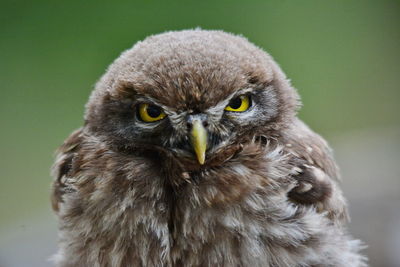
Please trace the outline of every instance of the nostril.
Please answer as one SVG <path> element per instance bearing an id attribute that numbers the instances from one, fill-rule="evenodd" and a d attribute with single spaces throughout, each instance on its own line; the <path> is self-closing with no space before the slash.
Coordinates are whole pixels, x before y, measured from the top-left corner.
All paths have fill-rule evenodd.
<path id="1" fill-rule="evenodd" d="M 191 114 L 185 119 L 187 119 L 186 123 L 186 127 L 189 129 L 190 129 L 194 126 L 195 122 L 198 123 L 202 123 L 199 125 L 201 125 L 205 128 L 209 126 L 209 124 L 207 120 L 207 116 L 204 114 Z"/>

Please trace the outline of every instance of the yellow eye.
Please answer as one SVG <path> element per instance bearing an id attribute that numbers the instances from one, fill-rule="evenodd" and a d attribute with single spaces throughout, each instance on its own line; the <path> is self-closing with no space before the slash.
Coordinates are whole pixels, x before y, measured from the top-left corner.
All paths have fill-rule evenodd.
<path id="1" fill-rule="evenodd" d="M 140 104 L 138 109 L 139 111 L 139 117 L 142 121 L 147 122 L 153 122 L 161 120 L 167 116 L 161 108 L 154 105 L 149 104 L 145 103 L 141 103 L 143 104 Z"/>
<path id="2" fill-rule="evenodd" d="M 249 108 L 251 104 L 250 97 L 247 95 L 241 95 L 231 100 L 227 107 L 225 109 L 226 111 L 239 112 L 243 112 L 249 109 Z"/>

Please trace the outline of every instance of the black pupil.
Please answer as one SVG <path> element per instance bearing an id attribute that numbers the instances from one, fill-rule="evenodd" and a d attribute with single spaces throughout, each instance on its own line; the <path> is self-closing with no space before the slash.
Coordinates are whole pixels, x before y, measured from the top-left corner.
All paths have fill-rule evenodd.
<path id="1" fill-rule="evenodd" d="M 161 115 L 161 110 L 160 108 L 153 105 L 149 105 L 147 108 L 147 112 L 150 117 L 155 118 L 156 118 Z"/>
<path id="2" fill-rule="evenodd" d="M 232 109 L 238 109 L 242 104 L 242 99 L 239 97 L 236 98 L 232 100 L 231 101 L 229 105 Z"/>

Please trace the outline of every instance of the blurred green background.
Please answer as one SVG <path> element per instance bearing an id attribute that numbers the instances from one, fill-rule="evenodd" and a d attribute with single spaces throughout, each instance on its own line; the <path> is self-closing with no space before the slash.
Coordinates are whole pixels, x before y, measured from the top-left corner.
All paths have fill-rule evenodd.
<path id="1" fill-rule="evenodd" d="M 356 1 L 350 0 L 330 1 L 310 0 L 298 1 L 281 0 L 271 1 L 208 0 L 188 1 L 47 1 L 0 1 L 0 128 L 0 266 L 23 266 L 23 260 L 45 267 L 45 258 L 55 251 L 56 223 L 49 206 L 50 170 L 54 152 L 70 132 L 81 125 L 85 103 L 93 86 L 108 66 L 121 52 L 147 36 L 165 31 L 200 27 L 206 29 L 219 29 L 243 35 L 270 53 L 278 62 L 298 89 L 304 104 L 299 116 L 340 150 L 339 161 L 353 177 L 344 177 L 350 189 L 345 190 L 355 213 L 361 210 L 370 211 L 366 203 L 374 200 L 362 198 L 369 180 L 363 180 L 358 170 L 362 168 L 366 174 L 371 176 L 372 171 L 365 171 L 366 166 L 372 167 L 380 177 L 371 177 L 371 181 L 380 180 L 378 187 L 388 183 L 394 199 L 381 200 L 384 207 L 399 199 L 399 184 L 395 181 L 400 175 L 398 167 L 399 160 L 400 92 L 400 1 Z M 24 244 L 28 250 L 46 232 L 49 236 L 49 249 L 35 253 L 31 259 L 26 255 L 13 258 L 8 253 Z M 363 219 L 359 219 L 360 228 L 353 219 L 352 229 L 358 237 L 373 243 L 378 237 L 370 237 L 360 229 L 364 227 L 368 232 L 376 230 Z M 368 253 L 374 262 L 390 267 L 396 259 L 387 261 L 371 244 Z M 375 161 L 377 154 L 382 161 L 380 165 Z M 39 259 L 38 255 L 46 254 L 48 250 L 50 254 Z M 31 233 L 40 232 L 39 238 Z M 382 195 L 390 194 L 383 190 Z"/>

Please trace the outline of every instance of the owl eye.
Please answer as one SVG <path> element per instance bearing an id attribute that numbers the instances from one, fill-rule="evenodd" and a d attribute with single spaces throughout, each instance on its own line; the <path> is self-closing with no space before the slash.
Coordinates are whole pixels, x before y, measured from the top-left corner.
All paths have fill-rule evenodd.
<path id="1" fill-rule="evenodd" d="M 140 119 L 145 122 L 153 122 L 161 120 L 165 118 L 167 116 L 166 115 L 162 109 L 160 107 L 146 103 L 141 103 L 138 108 L 139 112 L 138 111 L 139 117 Z"/>
<path id="2" fill-rule="evenodd" d="M 249 96 L 247 95 L 241 95 L 231 100 L 229 104 L 225 108 L 226 111 L 239 112 L 243 112 L 247 110 L 248 110 L 251 105 L 251 100 Z"/>

